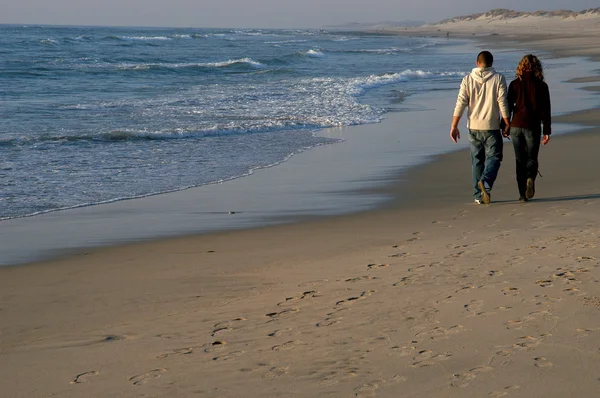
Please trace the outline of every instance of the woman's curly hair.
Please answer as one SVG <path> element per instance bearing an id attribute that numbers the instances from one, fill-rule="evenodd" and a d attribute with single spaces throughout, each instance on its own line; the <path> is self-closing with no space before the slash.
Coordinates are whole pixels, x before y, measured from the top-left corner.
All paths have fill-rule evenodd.
<path id="1" fill-rule="evenodd" d="M 544 82 L 544 77 L 542 64 L 540 60 L 536 56 L 531 54 L 528 54 L 523 57 L 518 66 L 516 72 L 516 77 L 518 78 L 522 77 L 525 72 L 533 72 L 536 78 Z"/>

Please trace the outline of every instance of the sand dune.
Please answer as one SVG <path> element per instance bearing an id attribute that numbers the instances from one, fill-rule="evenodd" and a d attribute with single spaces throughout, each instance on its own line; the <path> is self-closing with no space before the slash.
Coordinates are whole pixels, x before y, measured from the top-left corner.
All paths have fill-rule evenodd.
<path id="1" fill-rule="evenodd" d="M 526 42 L 532 44 L 532 48 L 557 51 L 559 55 L 567 56 L 576 55 L 591 55 L 597 52 L 597 38 L 600 34 L 600 8 L 596 8 L 579 12 L 565 11 L 546 12 L 542 11 L 530 13 L 499 9 L 482 14 L 475 14 L 447 19 L 433 24 L 429 24 L 411 28 L 390 28 L 382 30 L 408 35 L 467 37 L 475 36 L 507 46 L 510 41 Z"/>

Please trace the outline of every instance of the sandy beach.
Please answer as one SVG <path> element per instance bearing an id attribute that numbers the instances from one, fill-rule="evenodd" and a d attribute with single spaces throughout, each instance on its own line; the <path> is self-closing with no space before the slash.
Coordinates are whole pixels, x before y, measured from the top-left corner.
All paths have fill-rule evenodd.
<path id="1" fill-rule="evenodd" d="M 519 204 L 514 174 L 514 158 L 509 141 L 505 143 L 505 158 L 489 207 L 471 204 L 469 153 L 463 150 L 437 156 L 431 162 L 390 178 L 384 193 L 403 197 L 375 210 L 256 229 L 183 237 L 89 250 L 55 260 L 0 269 L 0 397 L 289 397 L 505 397 L 592 397 L 600 387 L 600 374 L 596 366 L 600 358 L 600 167 L 600 109 L 585 109 L 552 119 L 556 123 L 580 124 L 580 132 L 556 136 L 540 152 L 541 173 L 534 200 Z M 504 25 L 494 23 L 489 30 L 467 23 L 453 27 L 452 34 L 476 37 L 488 46 L 550 50 L 557 56 L 583 56 L 600 60 L 600 17 L 579 25 L 568 21 L 539 37 L 530 29 L 503 39 Z M 572 82 L 598 90 L 599 76 L 578 76 Z M 402 34 L 436 35 L 451 28 L 433 26 Z M 541 31 L 551 24 L 541 20 L 522 24 Z"/>

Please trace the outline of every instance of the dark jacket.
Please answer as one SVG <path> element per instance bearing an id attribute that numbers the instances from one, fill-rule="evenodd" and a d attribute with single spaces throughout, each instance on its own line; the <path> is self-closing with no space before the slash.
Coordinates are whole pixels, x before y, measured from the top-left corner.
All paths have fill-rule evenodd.
<path id="1" fill-rule="evenodd" d="M 516 127 L 525 128 L 537 132 L 542 132 L 541 125 L 543 123 L 543 135 L 551 135 L 551 105 L 549 91 L 547 84 L 543 81 L 536 78 L 532 72 L 526 72 L 524 75 L 512 81 L 509 86 L 508 93 L 508 104 L 510 112 L 512 116 L 511 127 Z"/>

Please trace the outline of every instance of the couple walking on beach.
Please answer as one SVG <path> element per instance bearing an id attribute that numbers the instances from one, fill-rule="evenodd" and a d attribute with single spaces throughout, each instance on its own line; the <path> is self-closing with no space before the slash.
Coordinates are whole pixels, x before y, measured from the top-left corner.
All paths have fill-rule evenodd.
<path id="1" fill-rule="evenodd" d="M 493 68 L 493 55 L 486 50 L 478 54 L 475 68 L 462 81 L 453 117 L 450 134 L 451 139 L 456 143 L 460 136 L 458 125 L 464 112 L 468 107 L 468 118 L 467 127 L 469 131 L 475 204 L 489 204 L 491 200 L 491 191 L 497 176 L 503 156 L 503 143 L 502 136 L 512 140 L 515 153 L 517 183 L 520 201 L 527 201 L 535 195 L 535 180 L 538 173 L 538 156 L 540 143 L 548 144 L 551 132 L 550 99 L 548 87 L 544 80 L 542 65 L 536 56 L 529 54 L 523 57 L 516 70 L 516 76 L 507 89 L 505 77 Z"/>

